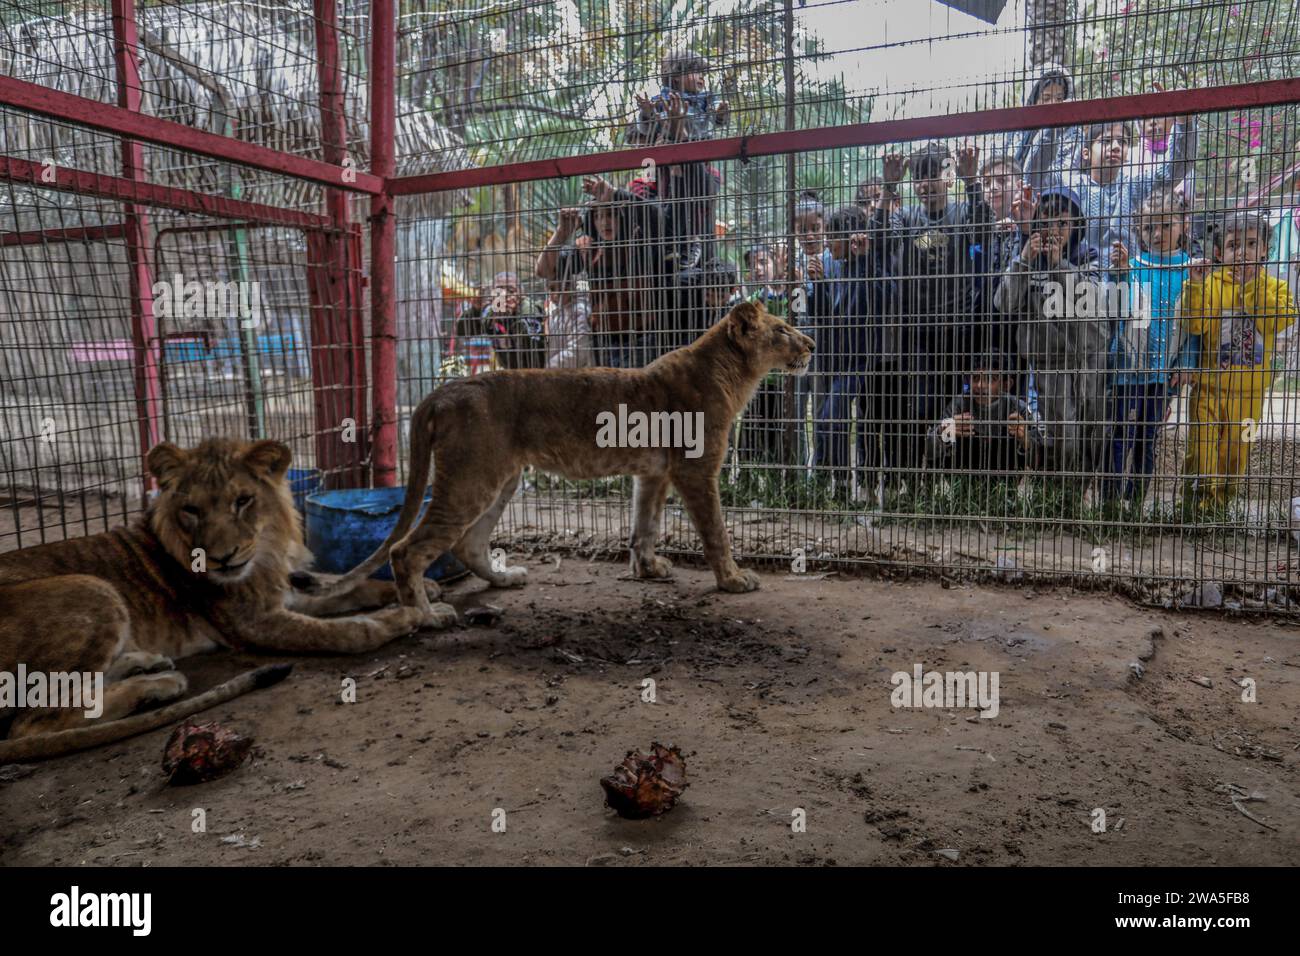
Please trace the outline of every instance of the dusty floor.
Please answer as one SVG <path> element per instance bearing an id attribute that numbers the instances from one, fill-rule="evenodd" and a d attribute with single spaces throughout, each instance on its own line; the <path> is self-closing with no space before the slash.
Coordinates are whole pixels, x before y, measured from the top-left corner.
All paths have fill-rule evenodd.
<path id="1" fill-rule="evenodd" d="M 0 769 L 0 862 L 12 864 L 220 865 L 235 864 L 883 864 L 944 865 L 989 864 L 1300 864 L 1300 635 L 1292 624 L 1167 614 L 1080 592 L 764 573 L 762 591 L 742 596 L 713 593 L 711 575 L 692 566 L 661 585 L 624 580 L 623 564 L 538 556 L 529 560 L 532 584 L 519 592 L 490 591 L 474 579 L 453 586 L 453 601 L 463 609 L 488 601 L 507 609 L 500 624 L 406 638 L 367 658 L 303 658 L 289 680 L 206 713 L 257 739 L 258 758 L 224 779 L 187 789 L 167 786 L 158 767 L 167 730 L 42 765 Z M 685 752 L 690 785 L 677 808 L 658 820 L 626 822 L 604 807 L 599 783 L 629 748 L 674 742 Z M 1001 712 L 992 720 L 972 710 L 893 709 L 890 675 L 919 663 L 927 670 L 998 672 Z M 263 659 L 225 654 L 185 662 L 195 685 L 202 688 Z M 1239 813 L 1224 785 L 1264 798 L 1239 804 L 1269 827 Z M 357 679 L 357 703 L 339 702 L 343 677 Z M 1255 679 L 1258 703 L 1241 703 L 1243 677 Z M 206 810 L 206 833 L 191 832 L 193 809 Z M 1097 807 L 1106 809 L 1107 833 L 1090 828 Z M 806 811 L 806 832 L 791 832 L 794 809 Z M 646 677 L 655 680 L 656 703 L 641 700 Z M 505 810 L 505 833 L 492 830 L 496 809 Z M 1140 681 L 1129 667 L 1148 655 Z"/>

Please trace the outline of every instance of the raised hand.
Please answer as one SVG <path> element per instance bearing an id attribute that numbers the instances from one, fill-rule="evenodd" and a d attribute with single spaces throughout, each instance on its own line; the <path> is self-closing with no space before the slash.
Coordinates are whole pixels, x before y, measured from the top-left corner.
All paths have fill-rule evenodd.
<path id="1" fill-rule="evenodd" d="M 581 219 L 581 210 L 575 207 L 561 208 L 559 215 L 559 222 L 556 231 L 561 240 L 567 240 L 579 227 Z"/>
<path id="2" fill-rule="evenodd" d="M 980 149 L 976 146 L 968 144 L 960 148 L 957 153 L 956 170 L 958 177 L 964 180 L 972 179 L 977 175 Z"/>
<path id="3" fill-rule="evenodd" d="M 1019 196 L 1011 204 L 1011 219 L 1022 231 L 1026 231 L 1033 218 L 1034 208 L 1034 201 L 1032 195 L 1032 189 L 1026 185 Z"/>
<path id="4" fill-rule="evenodd" d="M 1043 234 L 1038 232 L 1033 232 L 1030 236 L 1022 248 L 1021 255 L 1024 260 L 1029 261 L 1033 261 L 1039 258 L 1044 253 L 1043 238 Z"/>
<path id="5" fill-rule="evenodd" d="M 908 166 L 908 159 L 900 153 L 889 153 L 884 157 L 882 167 L 882 179 L 885 184 L 891 187 L 901 182 L 903 176 Z"/>
<path id="6" fill-rule="evenodd" d="M 1196 282 L 1204 282 L 1208 276 L 1213 266 L 1212 262 L 1209 259 L 1203 258 L 1192 259 L 1188 266 L 1190 280 Z"/>
<path id="7" fill-rule="evenodd" d="M 1112 243 L 1110 257 L 1110 266 L 1112 271 L 1117 272 L 1125 272 L 1129 270 L 1129 252 L 1123 242 L 1117 240 Z"/>
<path id="8" fill-rule="evenodd" d="M 1008 432 L 1019 442 L 1023 445 L 1028 446 L 1028 430 L 1023 418 L 1016 412 L 1011 412 L 1009 416 Z"/>
<path id="9" fill-rule="evenodd" d="M 1065 245 L 1065 237 L 1058 237 L 1053 235 L 1045 238 L 1043 248 L 1048 257 L 1049 261 L 1053 264 L 1059 263 L 1063 257 Z"/>
<path id="10" fill-rule="evenodd" d="M 668 100 L 667 115 L 670 120 L 675 120 L 680 119 L 686 116 L 688 111 L 688 107 L 684 98 L 677 90 L 670 93 Z"/>
<path id="11" fill-rule="evenodd" d="M 589 194 L 598 201 L 604 202 L 612 198 L 616 190 L 614 186 L 602 177 L 593 175 L 583 177 L 582 192 Z"/>

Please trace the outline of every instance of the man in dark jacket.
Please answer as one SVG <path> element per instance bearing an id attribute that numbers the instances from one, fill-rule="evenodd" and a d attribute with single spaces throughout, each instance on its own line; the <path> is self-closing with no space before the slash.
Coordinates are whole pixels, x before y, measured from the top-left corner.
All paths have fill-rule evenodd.
<path id="1" fill-rule="evenodd" d="M 946 147 L 932 142 L 907 158 L 895 153 L 884 157 L 882 199 L 871 219 L 871 239 L 883 244 L 879 254 L 895 284 L 887 300 L 897 337 L 898 369 L 908 389 L 905 433 L 900 445 L 900 466 L 906 471 L 920 467 L 926 429 L 944 403 L 959 389 L 970 351 L 970 319 L 974 289 L 972 247 L 976 241 L 976 207 L 981 187 L 977 177 L 977 150 L 967 147 L 954 157 Z M 890 214 L 905 167 L 910 167 L 916 202 Z M 956 202 L 950 194 L 958 177 L 964 182 L 967 199 Z"/>
<path id="2" fill-rule="evenodd" d="M 868 279 L 871 273 L 867 217 L 857 205 L 835 209 L 827 221 L 827 240 L 831 258 L 837 265 L 833 276 L 814 283 L 809 312 L 812 336 L 817 343 L 817 373 L 823 377 L 824 396 L 816 415 L 814 442 L 814 465 L 830 468 L 839 492 L 847 493 L 851 487 L 849 438 L 851 413 L 856 409 L 859 426 L 857 430 L 858 462 L 865 462 L 865 375 L 868 365 L 872 334 Z"/>

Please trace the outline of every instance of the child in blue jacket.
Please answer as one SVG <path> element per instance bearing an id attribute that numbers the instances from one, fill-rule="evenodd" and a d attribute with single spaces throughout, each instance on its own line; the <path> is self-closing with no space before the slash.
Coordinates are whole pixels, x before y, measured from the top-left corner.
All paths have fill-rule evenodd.
<path id="1" fill-rule="evenodd" d="M 1114 319 L 1108 362 L 1113 374 L 1111 398 L 1113 427 L 1108 466 L 1110 477 L 1104 484 L 1108 497 L 1120 496 L 1127 502 L 1140 502 L 1155 466 L 1156 438 L 1185 372 L 1196 367 L 1196 342 L 1179 328 L 1175 317 L 1190 258 L 1186 250 L 1189 207 L 1181 194 L 1169 188 L 1152 194 L 1141 205 L 1135 226 L 1141 249 L 1131 257 L 1121 242 L 1111 249 L 1111 277 L 1127 285 L 1128 314 Z"/>

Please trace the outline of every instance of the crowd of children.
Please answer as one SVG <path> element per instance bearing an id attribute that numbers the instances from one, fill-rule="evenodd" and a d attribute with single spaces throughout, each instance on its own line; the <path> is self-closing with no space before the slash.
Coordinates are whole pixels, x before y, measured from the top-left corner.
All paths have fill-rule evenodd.
<path id="1" fill-rule="evenodd" d="M 1269 223 L 1254 212 L 1218 216 L 1205 236 L 1192 233 L 1192 180 L 1198 133 L 1195 119 L 1176 118 L 1008 133 L 991 149 L 930 143 L 908 154 L 885 154 L 880 177 L 859 184 L 849 205 L 828 208 L 815 190 L 796 195 L 789 237 L 744 251 L 744 280 L 715 248 L 713 225 L 721 175 L 703 161 L 648 168 L 621 188 L 596 175 L 584 180 L 585 205 L 565 210 L 534 268 L 550 293 L 544 308 L 528 303 L 513 272 L 499 275 L 465 335 L 493 335 L 505 367 L 638 367 L 700 335 L 743 296 L 796 323 L 818 342 L 812 373 L 791 385 L 775 374 L 762 383 L 736 434 L 743 460 L 814 469 L 840 492 L 884 496 L 917 487 L 929 469 L 1011 477 L 1026 469 L 1059 473 L 1070 488 L 1094 487 L 1108 501 L 1140 503 L 1156 468 L 1157 437 L 1180 391 L 1187 389 L 1191 436 L 1184 464 L 1197 502 L 1224 504 L 1246 466 L 1249 422 L 1258 422 L 1273 370 L 1277 336 L 1296 320 L 1288 283 L 1266 272 Z M 709 138 L 730 120 L 727 103 L 709 89 L 707 61 L 681 52 L 664 60 L 659 93 L 639 96 L 626 141 L 649 145 Z M 1069 72 L 1052 66 L 1030 88 L 1027 103 L 1060 102 L 1073 94 Z"/>

